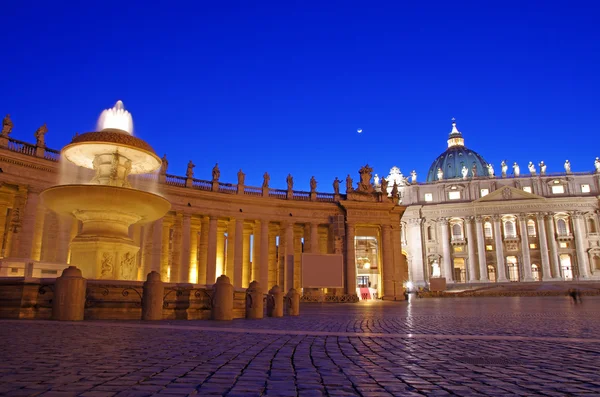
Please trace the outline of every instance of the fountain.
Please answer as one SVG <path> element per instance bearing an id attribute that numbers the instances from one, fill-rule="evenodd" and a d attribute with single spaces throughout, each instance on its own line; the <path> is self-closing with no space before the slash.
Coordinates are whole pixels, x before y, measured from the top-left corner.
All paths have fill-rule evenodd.
<path id="1" fill-rule="evenodd" d="M 118 101 L 112 109 L 105 110 L 99 118 L 98 131 L 85 133 L 76 136 L 61 152 L 62 161 L 66 160 L 78 166 L 94 170 L 96 175 L 86 184 L 69 184 L 54 186 L 42 192 L 41 196 L 46 206 L 59 214 L 72 215 L 83 223 L 81 229 L 71 243 L 71 257 L 70 264 L 81 268 L 84 278 L 137 280 L 137 266 L 135 258 L 139 248 L 129 236 L 129 227 L 133 224 L 141 224 L 151 222 L 160 218 L 170 209 L 170 202 L 159 195 L 132 188 L 128 180 L 128 175 L 149 173 L 158 169 L 162 162 L 148 143 L 132 135 L 133 125 L 130 113 L 125 110 L 122 102 Z"/>

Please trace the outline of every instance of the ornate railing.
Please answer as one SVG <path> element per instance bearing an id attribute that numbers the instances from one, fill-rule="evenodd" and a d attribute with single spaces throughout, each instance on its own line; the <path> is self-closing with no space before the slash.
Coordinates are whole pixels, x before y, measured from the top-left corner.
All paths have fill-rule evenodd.
<path id="1" fill-rule="evenodd" d="M 174 186 L 185 187 L 186 179 L 187 178 L 183 177 L 167 174 L 166 177 L 166 184 L 169 185 Z"/>
<path id="2" fill-rule="evenodd" d="M 258 196 L 262 196 L 262 189 L 263 188 L 246 186 L 245 188 L 244 186 L 244 193 L 245 195 Z"/>
<path id="3" fill-rule="evenodd" d="M 218 191 L 221 192 L 225 193 L 234 194 L 237 192 L 237 185 L 228 183 L 225 183 L 219 182 L 219 186 Z"/>
<path id="4" fill-rule="evenodd" d="M 269 197 L 280 199 L 287 199 L 287 192 L 286 190 L 278 189 L 271 189 L 270 187 L 269 192 Z"/>
<path id="5" fill-rule="evenodd" d="M 293 194 L 293 198 L 296 200 L 305 201 L 309 201 L 310 199 L 310 193 L 305 191 L 294 191 Z"/>
<path id="6" fill-rule="evenodd" d="M 25 142 L 10 138 L 9 137 L 8 149 L 16 152 L 25 154 L 31 156 L 36 156 L 36 146 Z"/>
<path id="7" fill-rule="evenodd" d="M 192 182 L 192 187 L 200 190 L 211 191 L 212 189 L 212 183 L 209 181 L 201 180 L 197 179 L 193 179 Z"/>
<path id="8" fill-rule="evenodd" d="M 330 193 L 317 193 L 316 198 L 317 196 L 317 201 L 328 202 L 334 202 L 335 200 L 335 195 Z"/>
<path id="9" fill-rule="evenodd" d="M 44 157 L 46 159 L 52 161 L 58 162 L 60 158 L 60 151 L 55 150 L 53 149 L 45 148 Z"/>

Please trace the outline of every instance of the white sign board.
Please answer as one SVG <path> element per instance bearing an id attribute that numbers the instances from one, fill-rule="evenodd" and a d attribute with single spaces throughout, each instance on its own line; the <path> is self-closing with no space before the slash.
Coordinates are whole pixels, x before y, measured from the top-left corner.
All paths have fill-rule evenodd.
<path id="1" fill-rule="evenodd" d="M 343 256 L 339 254 L 320 254 L 302 253 L 302 288 L 344 288 L 344 271 Z"/>

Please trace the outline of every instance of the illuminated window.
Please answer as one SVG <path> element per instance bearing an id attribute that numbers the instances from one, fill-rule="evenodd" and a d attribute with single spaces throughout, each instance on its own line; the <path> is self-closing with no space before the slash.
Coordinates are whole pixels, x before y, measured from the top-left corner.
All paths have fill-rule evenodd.
<path id="1" fill-rule="evenodd" d="M 583 184 L 582 183 L 581 188 L 582 193 L 590 193 L 590 185 L 588 184 Z"/>
<path id="2" fill-rule="evenodd" d="M 562 185 L 556 185 L 552 186 L 552 193 L 555 194 L 563 194 L 564 192 L 564 186 Z"/>
<path id="3" fill-rule="evenodd" d="M 532 249 L 537 249 L 537 244 L 533 243 L 531 243 L 530 245 L 529 243 L 529 248 Z"/>
<path id="4" fill-rule="evenodd" d="M 530 193 L 532 193 L 532 188 L 530 186 L 526 186 L 521 189 L 524 191 Z"/>
<path id="5" fill-rule="evenodd" d="M 568 229 L 567 224 L 565 220 L 561 218 L 556 221 L 557 232 L 559 236 L 560 235 L 565 236 L 563 235 L 568 235 Z"/>
<path id="6" fill-rule="evenodd" d="M 452 226 L 452 238 L 455 239 L 461 239 L 463 238 L 463 234 L 461 225 L 457 223 Z"/>
<path id="7" fill-rule="evenodd" d="M 519 280 L 519 271 L 518 264 L 516 256 L 506 256 L 506 261 L 508 269 L 508 277 L 511 282 L 518 282 Z"/>
<path id="8" fill-rule="evenodd" d="M 485 222 L 484 225 L 484 234 L 485 238 L 493 238 L 492 225 L 490 222 Z"/>
<path id="9" fill-rule="evenodd" d="M 515 225 L 514 221 L 506 221 L 504 224 L 504 233 L 506 238 L 516 238 L 516 232 Z"/>
<path id="10" fill-rule="evenodd" d="M 565 242 L 560 242 L 559 245 L 560 248 L 567 248 L 568 246 L 569 245 Z"/>
<path id="11" fill-rule="evenodd" d="M 462 253 L 463 251 L 463 247 L 461 246 L 455 246 L 454 248 L 454 252 L 458 253 Z"/>
<path id="12" fill-rule="evenodd" d="M 527 221 L 527 230 L 528 236 L 535 237 L 536 235 L 536 229 L 535 222 L 531 219 Z"/>
<path id="13" fill-rule="evenodd" d="M 370 273 L 376 273 L 378 268 L 378 260 L 379 256 L 378 251 L 378 241 L 376 237 L 372 236 L 355 236 L 355 257 L 357 269 L 359 274 Z"/>
<path id="14" fill-rule="evenodd" d="M 452 191 L 448 193 L 448 198 L 451 200 L 456 200 L 461 198 L 461 196 L 460 191 Z"/>
<path id="15" fill-rule="evenodd" d="M 493 246 L 491 245 L 487 245 L 485 246 L 486 250 L 487 251 L 493 251 Z"/>
<path id="16" fill-rule="evenodd" d="M 483 197 L 484 197 L 489 194 L 489 189 L 481 189 L 480 192 L 480 196 Z"/>
<path id="17" fill-rule="evenodd" d="M 433 197 L 432 193 L 425 193 L 424 198 L 425 201 L 428 202 L 429 202 L 433 201 Z"/>

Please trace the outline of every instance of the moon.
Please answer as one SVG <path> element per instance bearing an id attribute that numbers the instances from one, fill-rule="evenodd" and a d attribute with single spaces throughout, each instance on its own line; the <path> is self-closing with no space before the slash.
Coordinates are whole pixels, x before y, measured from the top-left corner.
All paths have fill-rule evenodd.
<path id="1" fill-rule="evenodd" d="M 363 130 L 359 128 L 358 130 L 357 128 L 357 131 L 359 134 L 363 132 Z"/>

